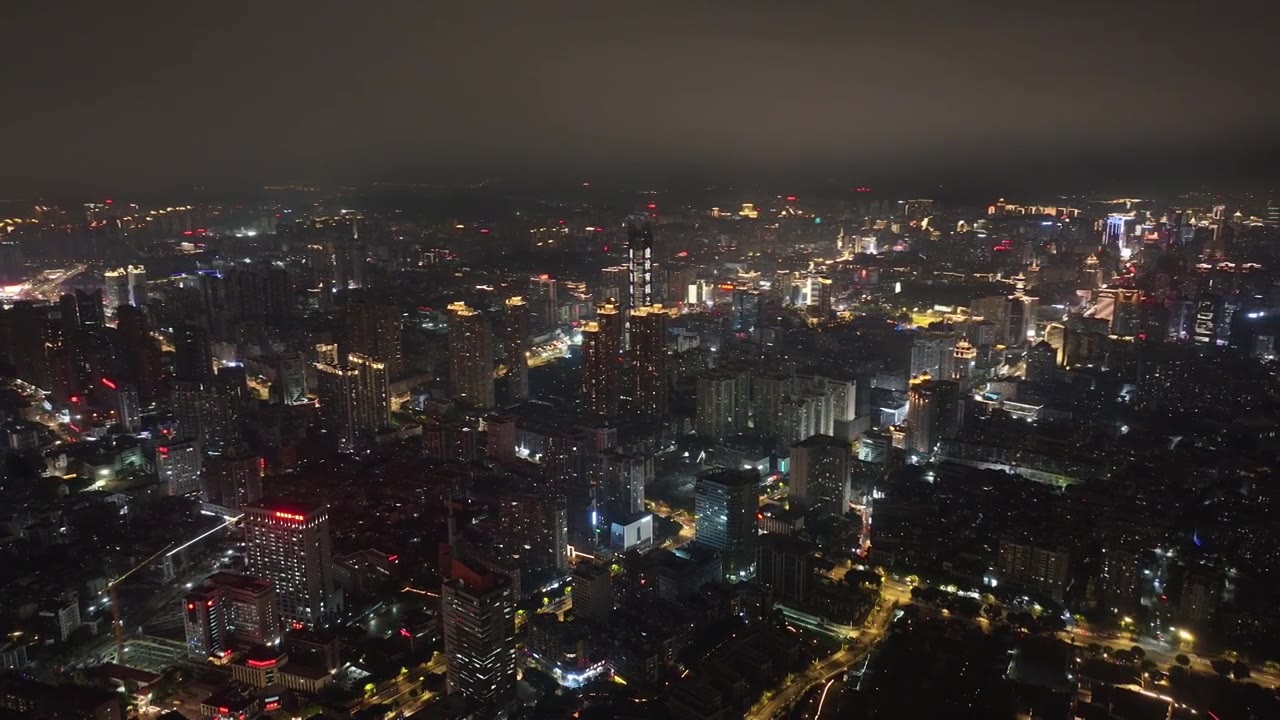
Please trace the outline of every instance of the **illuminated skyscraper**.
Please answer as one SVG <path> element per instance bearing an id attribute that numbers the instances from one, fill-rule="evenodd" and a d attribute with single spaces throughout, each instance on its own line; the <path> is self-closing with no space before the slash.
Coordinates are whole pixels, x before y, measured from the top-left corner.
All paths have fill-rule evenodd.
<path id="1" fill-rule="evenodd" d="M 279 598 L 281 616 L 286 622 L 313 625 L 340 609 L 335 605 L 332 554 L 328 512 L 324 505 L 297 500 L 281 499 L 266 499 L 244 508 L 245 543 L 249 574 L 274 582 Z"/>
<path id="2" fill-rule="evenodd" d="M 334 435 L 334 441 L 342 452 L 350 452 L 356 449 L 359 439 L 357 430 L 356 409 L 358 402 L 358 373 L 354 368 L 318 363 L 315 367 L 317 375 L 318 415 L 321 426 Z"/>
<path id="3" fill-rule="evenodd" d="M 632 402 L 635 412 L 642 417 L 657 418 L 666 415 L 668 400 L 667 377 L 667 314 L 660 305 L 637 308 L 631 312 L 631 347 L 633 362 L 633 387 L 631 391 Z"/>
<path id="4" fill-rule="evenodd" d="M 636 214 L 627 219 L 628 250 L 631 292 L 630 293 L 630 306 L 638 308 L 652 305 L 654 301 L 652 290 L 652 271 L 653 239 L 651 218 L 647 215 Z"/>
<path id="5" fill-rule="evenodd" d="M 204 499 L 212 503 L 233 509 L 238 509 L 258 501 L 263 497 L 262 481 L 264 470 L 264 459 L 248 451 L 247 446 L 243 446 L 223 455 L 212 455 L 205 461 L 204 488 Z"/>
<path id="6" fill-rule="evenodd" d="M 528 361 L 529 307 L 522 297 L 513 297 L 506 300 L 501 342 L 500 362 L 505 369 L 505 396 L 508 401 L 525 399 L 528 395 Z"/>
<path id="7" fill-rule="evenodd" d="M 441 587 L 441 609 L 448 692 L 460 694 L 483 707 L 481 717 L 506 718 L 515 699 L 516 679 L 515 601 L 510 578 L 493 572 L 477 572 L 454 559 L 449 577 Z"/>
<path id="8" fill-rule="evenodd" d="M 757 472 L 722 468 L 701 472 L 697 477 L 695 487 L 695 542 L 718 551 L 722 554 L 725 576 L 751 577 L 754 573 L 756 554 L 758 496 L 760 483 Z"/>
<path id="9" fill-rule="evenodd" d="M 385 364 L 389 376 L 397 378 L 403 368 L 401 313 L 398 307 L 377 302 L 361 297 L 348 304 L 344 310 L 344 353 L 357 353 Z"/>
<path id="10" fill-rule="evenodd" d="M 480 409 L 492 408 L 495 403 L 495 390 L 493 366 L 494 354 L 494 340 L 489 318 L 462 302 L 454 302 L 447 307 L 450 313 L 449 330 L 451 383 L 453 395 L 463 402 Z"/>
<path id="11" fill-rule="evenodd" d="M 202 466 L 200 448 L 198 442 L 182 442 L 156 446 L 156 467 L 158 479 L 165 489 L 166 494 L 172 496 L 181 496 L 201 491 L 201 474 Z"/>
<path id="12" fill-rule="evenodd" d="M 388 367 L 384 362 L 356 353 L 348 355 L 348 365 L 356 371 L 355 420 L 357 432 L 363 436 L 368 436 L 390 424 L 390 397 Z"/>
<path id="13" fill-rule="evenodd" d="M 908 393 L 908 411 L 907 415 L 908 433 L 907 443 L 909 451 L 923 457 L 931 455 L 940 440 L 953 436 L 958 426 L 958 385 L 953 381 L 927 380 L 913 382 Z"/>
<path id="14" fill-rule="evenodd" d="M 604 417 L 617 416 L 621 394 L 621 345 L 622 335 L 621 314 L 615 304 L 607 303 L 598 307 L 596 320 L 588 323 L 583 329 L 583 365 L 582 388 L 586 408 L 588 412 Z"/>
<path id="15" fill-rule="evenodd" d="M 530 277 L 529 286 L 530 318 L 534 332 L 540 334 L 554 329 L 559 325 L 558 312 L 557 281 L 547 274 Z"/>

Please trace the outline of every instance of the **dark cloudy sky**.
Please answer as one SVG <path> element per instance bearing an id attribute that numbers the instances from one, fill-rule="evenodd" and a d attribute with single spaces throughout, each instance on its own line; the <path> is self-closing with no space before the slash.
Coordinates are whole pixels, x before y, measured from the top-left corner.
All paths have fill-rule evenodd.
<path id="1" fill-rule="evenodd" d="M 626 2 L 622 0 L 491 2 L 272 0 L 193 2 L 6 0 L 0 4 L 1 189 L 156 188 L 189 183 L 247 186 L 298 179 L 325 181 L 512 179 L 822 174 L 884 177 L 1129 179 L 1170 174 L 1218 178 L 1263 173 L 1275 161 L 1280 104 L 1279 12 L 1263 2 L 899 2 Z"/>

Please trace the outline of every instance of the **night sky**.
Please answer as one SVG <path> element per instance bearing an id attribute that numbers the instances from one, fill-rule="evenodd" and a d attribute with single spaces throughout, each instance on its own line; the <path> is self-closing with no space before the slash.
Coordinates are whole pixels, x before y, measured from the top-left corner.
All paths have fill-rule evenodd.
<path id="1" fill-rule="evenodd" d="M 1081 183 L 1260 176 L 1276 169 L 1280 102 L 1275 10 L 1262 2 L 876 2 L 593 2 L 348 2 L 272 0 L 202 2 L 69 2 L 6 0 L 0 8 L 3 166 L 0 190 L 13 193 L 75 189 L 161 189 L 191 184 L 251 187 L 286 181 L 334 182 L 612 179 L 829 177 L 969 182 Z"/>

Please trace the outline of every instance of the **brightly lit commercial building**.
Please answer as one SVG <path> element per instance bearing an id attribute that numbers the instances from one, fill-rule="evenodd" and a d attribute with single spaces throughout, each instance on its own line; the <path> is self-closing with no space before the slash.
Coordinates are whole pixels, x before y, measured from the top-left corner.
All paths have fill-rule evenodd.
<path id="1" fill-rule="evenodd" d="M 245 542 L 249 571 L 252 575 L 269 580 L 275 585 L 279 596 L 281 617 L 288 623 L 303 626 L 313 626 L 339 609 L 334 590 L 333 563 L 327 506 L 296 500 L 266 499 L 244 508 Z"/>

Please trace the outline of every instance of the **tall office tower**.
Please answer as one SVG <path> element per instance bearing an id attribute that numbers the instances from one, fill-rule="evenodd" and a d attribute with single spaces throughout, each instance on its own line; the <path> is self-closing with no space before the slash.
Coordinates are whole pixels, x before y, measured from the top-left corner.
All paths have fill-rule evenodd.
<path id="1" fill-rule="evenodd" d="M 404 363 L 402 344 L 401 312 L 397 306 L 380 303 L 362 297 L 352 299 L 344 309 L 344 354 L 357 353 L 384 363 L 389 376 L 398 377 L 402 371 Z"/>
<path id="2" fill-rule="evenodd" d="M 733 319 L 731 329 L 738 333 L 752 333 L 760 324 L 764 295 L 758 290 L 739 287 L 733 291 L 732 296 Z"/>
<path id="3" fill-rule="evenodd" d="M 481 706 L 485 717 L 506 718 L 515 698 L 516 680 L 515 601 L 510 578 L 491 572 L 478 573 L 455 559 L 449 577 L 441 587 L 441 609 L 448 692 L 462 695 Z"/>
<path id="4" fill-rule="evenodd" d="M 240 509 L 263 498 L 263 487 L 264 461 L 262 457 L 250 452 L 246 445 L 232 449 L 229 453 L 211 456 L 205 461 L 204 498 L 208 502 L 232 509 Z"/>
<path id="5" fill-rule="evenodd" d="M 909 389 L 907 421 L 908 427 L 908 451 L 923 457 L 929 457 L 942 439 L 953 437 L 958 427 L 958 385 L 952 381 L 927 380 L 914 382 Z"/>
<path id="6" fill-rule="evenodd" d="M 749 376 L 746 372 L 730 370 L 711 370 L 698 376 L 696 387 L 696 412 L 695 425 L 697 433 L 718 440 L 744 432 L 748 426 L 749 391 L 750 387 Z"/>
<path id="7" fill-rule="evenodd" d="M 546 274 L 530 277 L 529 286 L 530 318 L 534 334 L 542 334 L 557 328 L 559 324 L 558 313 L 557 281 Z"/>
<path id="8" fill-rule="evenodd" d="M 202 461 L 199 443 L 193 441 L 164 444 L 156 446 L 156 464 L 157 476 L 167 495 L 174 496 L 181 496 L 199 492 L 201 488 Z"/>
<path id="9" fill-rule="evenodd" d="M 634 385 L 631 394 L 636 414 L 648 418 L 659 418 L 666 415 L 668 402 L 667 369 L 668 346 L 667 341 L 667 314 L 660 305 L 637 308 L 631 312 L 631 328 L 630 337 L 634 371 L 632 377 Z"/>
<path id="10" fill-rule="evenodd" d="M 842 516 L 848 512 L 850 495 L 851 445 L 830 435 L 815 435 L 790 446 L 791 475 L 790 498 L 795 502 L 822 515 Z"/>
<path id="11" fill-rule="evenodd" d="M 117 337 L 123 362 L 123 378 L 137 387 L 139 402 L 144 406 L 150 406 L 162 396 L 162 381 L 160 375 L 160 353 L 157 341 L 151 334 L 145 314 L 142 309 L 134 306 L 124 306 L 117 311 Z"/>
<path id="12" fill-rule="evenodd" d="M 647 215 L 636 214 L 629 217 L 626 224 L 628 240 L 628 264 L 630 276 L 630 306 L 635 308 L 650 306 L 655 302 L 652 291 L 652 272 L 653 238 L 651 218 Z"/>
<path id="13" fill-rule="evenodd" d="M 1057 358 L 1057 351 L 1047 342 L 1042 340 L 1027 351 L 1025 358 L 1025 380 L 1032 382 L 1048 382 L 1053 380 L 1056 374 Z"/>
<path id="14" fill-rule="evenodd" d="M 501 344 L 500 361 L 504 368 L 505 390 L 504 396 L 508 403 L 528 398 L 528 370 L 529 306 L 522 297 L 512 297 L 505 300 Z"/>
<path id="15" fill-rule="evenodd" d="M 208 332 L 202 327 L 192 324 L 184 324 L 175 329 L 173 340 L 174 348 L 174 380 L 202 383 L 213 380 L 213 369 L 212 352 Z"/>
<path id="16" fill-rule="evenodd" d="M 244 508 L 245 543 L 249 574 L 272 581 L 280 598 L 280 615 L 288 622 L 312 626 L 339 609 L 334 599 L 334 585 L 331 541 L 327 508 L 322 504 L 290 499 L 263 499 Z"/>
<path id="17" fill-rule="evenodd" d="M 766 533 L 759 538 L 759 545 L 756 581 L 773 589 L 778 600 L 803 603 L 812 597 L 817 575 L 815 561 L 816 549 L 811 543 L 792 536 L 776 533 Z"/>
<path id="18" fill-rule="evenodd" d="M 608 303 L 598 306 L 596 320 L 587 323 L 582 331 L 583 337 L 582 347 L 583 361 L 582 389 L 585 407 L 588 412 L 603 417 L 613 417 L 618 414 L 621 395 L 621 350 L 622 334 L 621 315 L 615 304 Z"/>
<path id="19" fill-rule="evenodd" d="M 354 352 L 348 357 L 349 366 L 356 371 L 356 396 L 355 423 L 358 434 L 367 438 L 390 424 L 390 394 L 388 369 L 385 363 Z"/>
<path id="20" fill-rule="evenodd" d="M 358 448 L 360 440 L 357 422 L 357 407 L 359 403 L 359 384 L 358 373 L 354 368 L 318 363 L 315 366 L 317 377 L 318 413 L 321 426 L 332 435 L 341 452 L 352 452 Z"/>
<path id="21" fill-rule="evenodd" d="M 695 485 L 695 543 L 721 552 L 725 577 L 748 578 L 753 575 L 756 558 L 757 520 L 760 481 L 757 471 L 718 468 L 698 473 Z"/>
<path id="22" fill-rule="evenodd" d="M 493 367 L 494 353 L 494 340 L 489 318 L 460 301 L 448 305 L 449 316 L 450 373 L 453 395 L 473 407 L 480 409 L 492 408 L 495 403 L 495 388 Z"/>
<path id="23" fill-rule="evenodd" d="M 306 362 L 301 353 L 281 353 L 276 359 L 276 381 L 273 391 L 284 405 L 299 405 L 308 403 L 306 379 Z"/>
<path id="24" fill-rule="evenodd" d="M 603 624 L 608 622 L 614 604 L 611 573 L 608 568 L 594 563 L 580 563 L 574 569 L 571 576 L 574 617 Z"/>
<path id="25" fill-rule="evenodd" d="M 203 662 L 227 649 L 228 636 L 220 588 L 205 584 L 186 593 L 182 600 L 183 619 L 188 657 L 194 660 Z"/>

